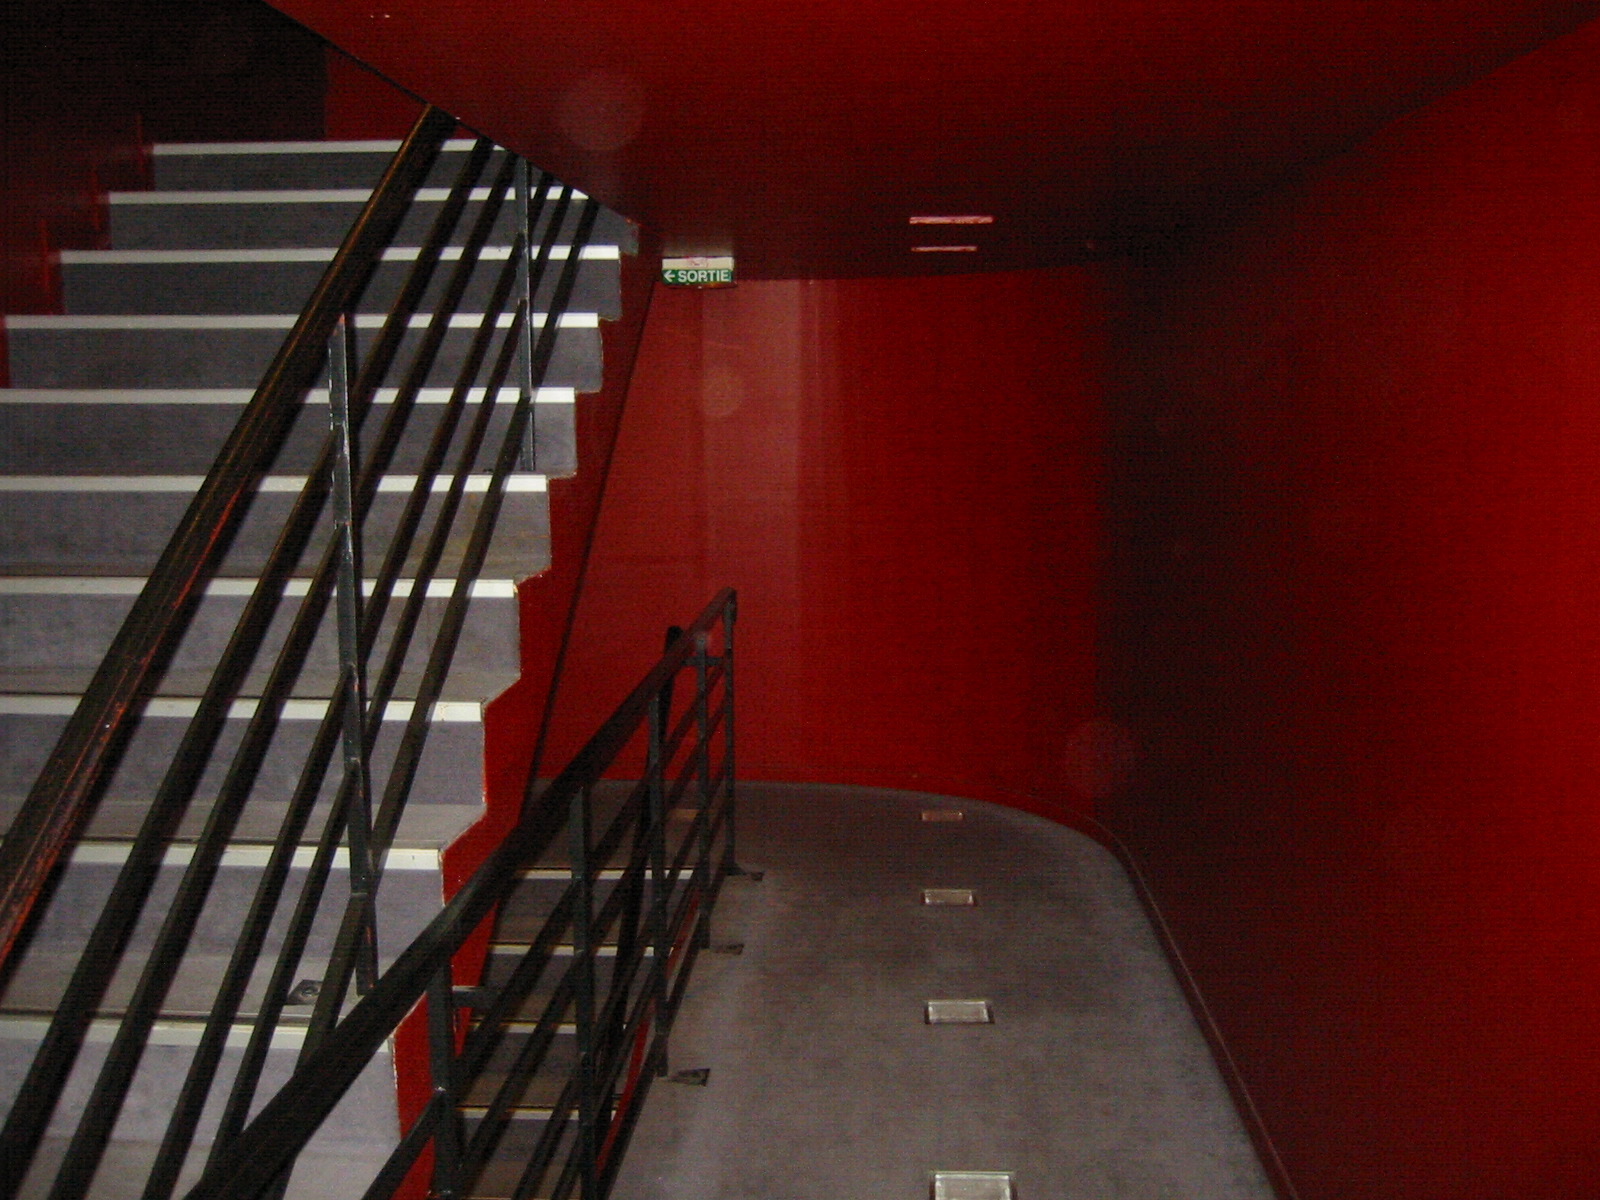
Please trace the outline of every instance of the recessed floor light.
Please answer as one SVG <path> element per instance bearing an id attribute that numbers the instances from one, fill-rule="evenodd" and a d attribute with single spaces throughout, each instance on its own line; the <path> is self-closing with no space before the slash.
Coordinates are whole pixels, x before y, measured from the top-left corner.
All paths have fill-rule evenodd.
<path id="1" fill-rule="evenodd" d="M 930 1024 L 993 1024 L 993 1015 L 989 1002 L 985 1000 L 946 999 L 927 1001 L 925 1005 L 925 1023 Z"/>
<path id="2" fill-rule="evenodd" d="M 972 888 L 925 888 L 922 892 L 923 904 L 927 906 L 947 906 L 970 907 L 975 905 L 975 895 Z"/>
<path id="3" fill-rule="evenodd" d="M 935 1172 L 932 1179 L 931 1200 L 1015 1200 L 1012 1174 L 1008 1172 Z"/>
<path id="4" fill-rule="evenodd" d="M 924 245 L 911 247 L 913 252 L 926 253 L 952 252 L 959 253 L 969 253 L 978 251 L 977 245 Z"/>
<path id="5" fill-rule="evenodd" d="M 989 225 L 994 223 L 994 217 L 990 215 L 915 215 L 908 218 L 911 225 Z"/>
<path id="6" fill-rule="evenodd" d="M 963 810 L 938 809 L 926 809 L 921 812 L 921 821 L 932 823 L 944 823 L 961 822 L 964 818 Z"/>

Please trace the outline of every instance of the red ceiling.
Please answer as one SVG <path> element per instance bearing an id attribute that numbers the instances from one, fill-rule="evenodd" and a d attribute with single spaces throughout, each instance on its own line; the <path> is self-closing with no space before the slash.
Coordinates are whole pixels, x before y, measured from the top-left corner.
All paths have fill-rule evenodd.
<path id="1" fill-rule="evenodd" d="M 691 250 L 734 250 L 744 276 L 826 276 L 1057 265 L 1214 223 L 1241 201 L 1371 132 L 1376 126 L 1596 15 L 1600 4 L 1545 0 L 1062 0 L 591 0 L 583 4 L 501 0 L 273 0 L 279 7 L 388 76 Z M 923 212 L 993 213 L 994 225 L 917 239 L 907 217 Z M 977 255 L 910 253 L 916 240 L 976 242 Z"/>

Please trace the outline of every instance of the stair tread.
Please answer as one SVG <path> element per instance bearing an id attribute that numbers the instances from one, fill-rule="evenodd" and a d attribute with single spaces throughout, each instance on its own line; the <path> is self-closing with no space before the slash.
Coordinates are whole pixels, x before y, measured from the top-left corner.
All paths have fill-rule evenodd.
<path id="1" fill-rule="evenodd" d="M 407 805 L 393 843 L 396 848 L 422 850 L 443 850 L 483 816 L 482 805 L 418 803 Z M 100 804 L 85 826 L 83 842 L 130 840 L 137 834 L 147 806 L 133 801 L 106 800 Z M 287 802 L 252 802 L 245 806 L 229 845 L 254 846 L 272 844 L 288 810 Z M 186 811 L 174 836 L 174 842 L 189 844 L 198 840 L 208 815 L 207 811 Z M 300 839 L 300 845 L 315 845 L 319 823 L 314 815 L 307 834 Z M 6 802 L 0 799 L 0 814 L 6 814 Z"/>

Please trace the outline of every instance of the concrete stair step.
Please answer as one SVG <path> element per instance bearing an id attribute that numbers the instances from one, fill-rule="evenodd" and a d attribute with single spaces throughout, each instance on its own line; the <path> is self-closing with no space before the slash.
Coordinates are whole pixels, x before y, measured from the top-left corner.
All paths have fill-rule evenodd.
<path id="1" fill-rule="evenodd" d="M 88 679 L 100 662 L 146 581 L 140 578 L 26 577 L 0 577 L 0 671 L 15 677 L 47 674 Z M 466 616 L 452 666 L 476 678 L 478 687 L 495 689 L 481 698 L 486 700 L 514 682 L 520 672 L 520 626 L 517 594 L 512 580 L 479 580 L 470 590 Z M 255 580 L 215 579 L 203 597 L 166 673 L 168 680 L 203 679 L 220 658 L 256 585 Z M 340 677 L 336 606 L 330 603 L 324 613 L 296 690 L 301 695 L 331 695 Z M 454 580 L 438 580 L 428 591 L 407 658 L 406 679 L 419 679 L 447 608 Z M 292 587 L 281 600 L 247 687 L 261 688 L 303 603 Z M 398 598 L 387 606 L 369 670 L 383 662 L 406 604 Z M 405 690 L 414 695 L 414 681 Z"/>
<path id="2" fill-rule="evenodd" d="M 33 928 L 30 942 L 0 988 L 0 1019 L 54 1012 L 132 844 L 128 838 L 90 837 L 77 846 L 55 880 L 50 898 Z M 387 965 L 443 906 L 443 850 L 476 820 L 481 810 L 468 806 L 419 805 L 414 816 L 408 811 L 388 855 L 378 891 L 377 925 L 380 965 Z M 162 1009 L 164 1020 L 203 1020 L 210 1010 L 272 848 L 271 842 L 234 839 L 224 852 L 216 880 L 194 928 L 193 938 Z M 165 852 L 157 880 L 98 1013 L 105 1017 L 121 1017 L 183 874 L 192 860 L 194 842 L 178 841 Z M 296 980 L 321 978 L 349 895 L 349 857 L 342 850 L 336 857 Z M 285 894 L 247 993 L 244 1021 L 259 1012 L 289 916 L 312 860 L 320 825 L 312 825 L 301 839 Z M 307 1003 L 284 1010 L 291 1021 L 310 1018 Z"/>
<path id="3" fill-rule="evenodd" d="M 285 1194 L 287 1200 L 325 1200 L 332 1196 L 360 1196 L 392 1151 L 392 1144 L 343 1136 L 351 1116 L 376 1091 L 377 1071 L 372 1083 L 364 1077 L 329 1118 L 325 1131 L 301 1153 Z M 159 1142 L 124 1139 L 118 1130 L 85 1200 L 140 1200 L 159 1151 Z M 45 1140 L 34 1168 L 19 1193 L 19 1200 L 45 1200 L 52 1179 L 67 1151 L 68 1143 L 65 1138 Z M 210 1147 L 208 1142 L 192 1151 L 179 1174 L 176 1194 L 182 1195 L 198 1181 Z M 335 1136 L 334 1125 L 344 1127 Z"/>
<path id="4" fill-rule="evenodd" d="M 118 475 L 136 461 L 142 473 L 202 475 L 208 470 L 252 395 L 251 389 L 46 389 L 0 388 L 0 474 Z M 535 398 L 535 463 L 555 463 L 557 473 L 571 467 L 574 389 L 549 387 L 540 389 Z M 313 465 L 328 436 L 329 409 L 326 389 L 311 391 L 272 469 L 281 473 L 303 473 Z M 428 388 L 420 394 L 396 449 L 391 469 L 402 474 L 419 468 L 451 393 L 447 388 Z M 486 447 L 499 447 L 518 391 L 505 386 L 498 397 L 485 442 Z M 385 423 L 396 388 L 381 389 L 363 431 L 362 443 L 370 448 Z M 470 392 L 457 432 L 472 420 L 484 389 Z M 484 470 L 492 465 L 488 448 L 478 456 Z"/>
<path id="5" fill-rule="evenodd" d="M 401 143 L 395 140 L 331 141 L 315 142 L 160 143 L 151 148 L 152 187 L 161 191 L 305 188 L 373 188 Z M 475 141 L 464 137 L 447 140 L 426 182 L 426 186 L 449 187 Z"/>
<path id="6" fill-rule="evenodd" d="M 25 388 L 254 388 L 296 319 L 292 313 L 272 314 L 104 314 L 53 316 L 12 316 L 5 318 L 13 386 Z M 600 389 L 601 344 L 597 313 L 570 312 L 563 317 L 545 384 L 594 393 Z M 451 387 L 482 314 L 473 313 L 458 314 L 426 382 L 434 386 Z M 427 318 L 418 316 L 403 341 L 399 362 L 409 362 L 423 334 Z M 377 330 L 382 320 L 375 313 L 357 321 L 358 331 Z M 536 314 L 535 325 L 542 326 L 543 314 Z"/>
<path id="7" fill-rule="evenodd" d="M 398 1120 L 392 1052 L 387 1047 L 374 1056 L 300 1158 L 286 1194 L 294 1200 L 322 1200 L 327 1196 L 360 1194 L 395 1145 Z M 196 1027 L 189 1022 L 162 1022 L 157 1028 L 135 1076 L 131 1097 L 113 1131 L 113 1141 L 88 1194 L 89 1200 L 134 1200 L 142 1194 L 170 1115 L 170 1101 L 192 1061 Z M 19 1193 L 27 1200 L 43 1200 L 67 1150 L 72 1124 L 81 1110 L 105 1055 L 112 1031 L 109 1022 L 96 1022 L 50 1127 L 50 1132 Z M 0 1115 L 9 1111 L 43 1028 L 41 1019 L 0 1019 Z M 215 1136 L 225 1090 L 236 1076 L 247 1030 L 237 1026 L 219 1071 L 219 1086 L 203 1115 L 196 1140 L 180 1174 L 179 1195 L 197 1179 Z M 271 1095 L 289 1077 L 300 1049 L 294 1030 L 276 1037 L 265 1068 L 259 1095 Z"/>
<path id="8" fill-rule="evenodd" d="M 482 806 L 484 784 L 482 703 L 449 698 L 435 706 L 412 790 L 411 806 L 458 805 Z M 77 703 L 77 695 L 30 693 L 12 687 L 0 693 L 0 817 L 8 826 Z M 101 810 L 111 803 L 143 804 L 156 793 L 198 703 L 192 697 L 164 696 L 149 701 L 106 785 Z M 290 702 L 268 751 L 249 800 L 249 808 L 286 802 L 297 785 L 316 729 L 327 709 L 326 700 L 308 699 Z M 255 704 L 251 699 L 237 700 L 197 790 L 196 819 L 219 789 Z M 407 700 L 391 702 L 372 753 L 371 771 L 375 795 L 387 785 L 393 754 L 414 706 Z M 327 799 L 336 788 L 337 756 L 320 794 Z M 447 693 L 460 686 L 454 678 L 447 681 Z M 0 688 L 14 682 L 0 676 Z"/>
<path id="9" fill-rule="evenodd" d="M 108 196 L 109 246 L 118 249 L 203 249 L 319 246 L 339 243 L 370 195 L 370 186 L 299 188 L 287 186 L 244 190 L 121 192 Z M 415 245 L 424 242 L 449 192 L 445 187 L 423 188 L 397 234 L 397 245 Z M 637 252 L 637 231 L 629 221 L 605 209 L 597 217 L 592 243 L 618 246 L 624 254 Z M 495 223 L 492 241 L 509 245 L 516 228 L 515 208 L 509 197 Z M 456 241 L 463 241 L 475 222 L 489 188 L 479 186 L 458 223 Z M 535 226 L 534 238 L 542 238 L 561 189 L 550 188 L 545 208 Z M 561 232 L 565 236 L 577 223 L 576 193 Z M 484 178 L 493 174 L 492 163 Z"/>
<path id="10" fill-rule="evenodd" d="M 464 1195 L 470 1200 L 510 1200 L 516 1193 L 524 1164 L 530 1159 L 544 1133 L 547 1122 L 536 1112 L 527 1112 L 522 1118 L 510 1122 L 500 1136 L 492 1156 L 475 1179 L 466 1185 Z M 552 1195 L 563 1164 L 570 1149 L 576 1126 L 575 1120 L 569 1120 L 560 1148 L 544 1180 L 533 1191 L 531 1200 L 537 1200 Z"/>
<path id="11" fill-rule="evenodd" d="M 66 311 L 77 314 L 168 313 L 218 314 L 298 312 L 306 303 L 336 252 L 336 245 L 310 248 L 203 250 L 90 250 L 62 252 L 60 270 Z M 580 265 L 569 308 L 616 319 L 620 304 L 620 250 L 614 245 L 589 245 L 580 253 Z M 385 314 L 395 301 L 419 251 L 413 244 L 388 250 L 360 299 L 359 312 Z M 509 242 L 488 246 L 466 289 L 461 307 L 480 310 L 489 300 L 510 250 Z M 535 297 L 537 307 L 547 306 L 571 247 L 560 245 Z M 425 292 L 424 312 L 441 298 L 453 269 L 448 252 Z"/>
<path id="12" fill-rule="evenodd" d="M 201 482 L 200 476 L 0 476 L 0 570 L 13 575 L 144 575 L 152 569 Z M 542 571 L 549 562 L 547 481 L 543 475 L 521 474 L 510 476 L 483 568 L 485 577 L 520 580 Z M 259 574 L 299 493 L 301 479 L 291 476 L 268 476 L 256 494 L 237 531 L 222 570 L 237 578 Z M 414 477 L 388 476 L 375 497 L 363 529 L 364 563 L 379 564 L 407 503 Z M 438 569 L 438 577 L 449 578 L 458 570 L 484 497 L 485 476 L 475 476 L 463 494 Z M 326 508 L 297 570 L 308 575 L 320 560 L 332 527 Z M 425 507 L 422 528 L 426 537 L 445 497 L 436 490 Z M 412 547 L 405 573 L 414 574 L 424 546 Z"/>

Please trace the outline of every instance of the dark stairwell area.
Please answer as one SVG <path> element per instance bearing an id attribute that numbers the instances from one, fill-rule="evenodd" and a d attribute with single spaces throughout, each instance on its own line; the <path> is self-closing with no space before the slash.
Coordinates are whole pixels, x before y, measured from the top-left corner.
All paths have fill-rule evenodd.
<path id="1" fill-rule="evenodd" d="M 1321 1200 L 1566 1200 L 1600 1191 L 1594 1027 L 1595 505 L 1600 70 L 1591 6 L 1565 3 L 1191 4 L 984 12 L 953 0 L 904 18 L 853 4 L 711 6 L 686 17 L 467 2 L 448 13 L 285 0 L 284 12 L 641 222 L 641 257 L 622 275 L 628 390 L 576 406 L 575 442 L 605 447 L 604 473 L 554 483 L 551 568 L 518 590 L 523 680 L 488 710 L 480 756 L 491 845 L 536 747 L 543 776 L 565 764 L 661 652 L 662 634 L 726 584 L 739 588 L 740 866 L 723 889 L 680 1023 L 614 1196 L 929 1195 L 935 1171 L 1011 1173 L 947 1183 L 934 1199 L 1267 1194 Z M 62 70 L 8 73 L 6 279 L 11 311 L 49 312 L 71 262 L 40 252 L 104 247 L 98 193 L 150 185 L 127 97 L 180 55 L 71 39 L 42 20 L 17 46 L 78 45 Z M 186 67 L 162 78 L 199 125 L 167 131 L 149 109 L 146 139 L 397 137 L 408 102 L 312 37 L 304 88 L 229 108 L 202 100 Z M 740 283 L 721 292 L 647 288 L 661 251 L 738 251 Z M 993 1025 L 927 1025 L 933 999 L 991 1001 Z M 726 73 L 674 71 L 721 36 Z M 971 887 L 975 905 L 924 905 L 922 889 Z M 1122 1048 L 1152 1052 L 1173 1074 L 1114 1064 Z M 910 226 L 919 214 L 993 219 L 988 225 Z M 445 860 L 446 891 L 471 870 Z"/>

